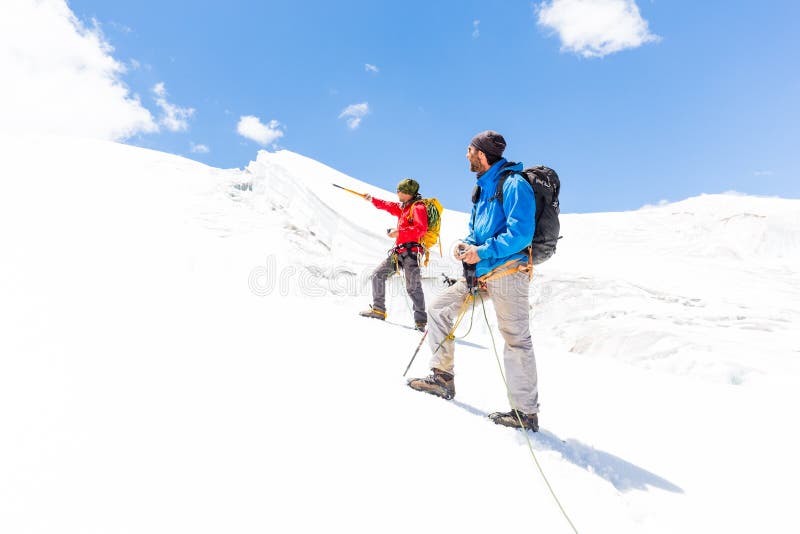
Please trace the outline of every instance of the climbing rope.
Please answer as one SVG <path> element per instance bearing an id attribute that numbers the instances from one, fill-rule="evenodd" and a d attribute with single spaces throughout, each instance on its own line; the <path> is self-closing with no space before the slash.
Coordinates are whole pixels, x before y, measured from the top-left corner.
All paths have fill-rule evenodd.
<path id="1" fill-rule="evenodd" d="M 529 434 L 525 429 L 526 428 L 521 419 L 520 414 L 513 401 L 508 383 L 506 379 L 496 346 L 495 340 L 485 307 L 483 296 L 479 292 L 479 297 L 481 301 L 484 316 L 492 341 L 492 346 L 496 359 L 502 380 L 504 384 L 509 402 L 526 439 L 530 454 L 537 468 L 549 491 L 559 508 L 561 512 L 575 534 L 579 533 L 569 517 L 546 476 L 542 468 L 534 451 L 533 447 Z"/>

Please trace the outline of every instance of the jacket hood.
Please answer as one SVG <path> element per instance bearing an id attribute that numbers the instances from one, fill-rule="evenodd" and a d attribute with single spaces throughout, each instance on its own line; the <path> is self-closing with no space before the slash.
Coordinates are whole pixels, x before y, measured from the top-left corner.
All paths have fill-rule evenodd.
<path id="1" fill-rule="evenodd" d="M 496 162 L 484 173 L 478 177 L 477 182 L 482 188 L 488 187 L 497 182 L 500 176 L 508 172 L 521 172 L 523 169 L 523 164 L 521 163 L 510 162 L 502 158 Z"/>

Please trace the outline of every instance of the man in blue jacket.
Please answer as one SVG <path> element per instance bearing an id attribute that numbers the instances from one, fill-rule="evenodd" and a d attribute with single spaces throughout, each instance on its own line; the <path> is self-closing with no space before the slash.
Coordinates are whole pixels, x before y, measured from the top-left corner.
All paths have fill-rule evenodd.
<path id="1" fill-rule="evenodd" d="M 493 302 L 500 331 L 504 339 L 504 363 L 512 410 L 493 413 L 488 416 L 497 424 L 519 428 L 521 420 L 523 427 L 538 431 L 538 379 L 529 323 L 529 286 L 531 270 L 529 251 L 535 228 L 535 201 L 532 187 L 519 173 L 524 165 L 507 162 L 502 156 L 507 142 L 498 132 L 486 131 L 475 136 L 468 147 L 466 156 L 470 163 L 470 171 L 477 173 L 477 185 L 475 189 L 468 236 L 455 250 L 455 258 L 474 267 L 480 288 Z M 430 363 L 433 373 L 428 377 L 409 380 L 408 384 L 411 388 L 449 399 L 455 397 L 454 376 L 454 340 L 448 337 L 469 290 L 466 280 L 460 280 L 444 292 L 428 309 L 428 336 L 433 355 Z M 502 187 L 502 200 L 497 198 L 498 183 L 502 177 L 506 177 Z"/>

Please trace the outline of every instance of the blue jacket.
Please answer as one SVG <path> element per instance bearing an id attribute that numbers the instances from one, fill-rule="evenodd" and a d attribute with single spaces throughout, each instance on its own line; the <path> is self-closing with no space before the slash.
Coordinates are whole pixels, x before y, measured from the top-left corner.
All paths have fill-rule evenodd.
<path id="1" fill-rule="evenodd" d="M 505 159 L 501 159 L 476 180 L 480 190 L 478 201 L 473 206 L 469 227 L 470 233 L 464 241 L 477 246 L 477 252 L 481 259 L 477 264 L 476 275 L 482 276 L 498 266 L 511 260 L 516 259 L 527 262 L 528 255 L 525 249 L 531 244 L 535 227 L 535 201 L 532 187 L 524 178 L 517 174 L 511 174 L 503 184 L 503 203 L 494 198 L 501 171 L 523 171 L 522 163 L 509 165 Z"/>

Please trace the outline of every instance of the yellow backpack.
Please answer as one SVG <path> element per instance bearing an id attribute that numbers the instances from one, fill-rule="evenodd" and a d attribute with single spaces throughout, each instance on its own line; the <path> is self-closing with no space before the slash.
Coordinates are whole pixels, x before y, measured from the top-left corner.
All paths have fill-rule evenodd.
<path id="1" fill-rule="evenodd" d="M 425 249 L 425 257 L 424 266 L 427 266 L 429 262 L 430 250 L 438 241 L 439 243 L 440 256 L 442 253 L 441 242 L 439 242 L 439 236 L 441 228 L 441 214 L 444 208 L 436 198 L 424 198 L 413 203 L 422 202 L 425 206 L 428 219 L 428 227 L 427 231 L 421 238 L 420 243 Z M 413 222 L 413 204 L 412 208 L 409 212 L 409 222 Z"/>

